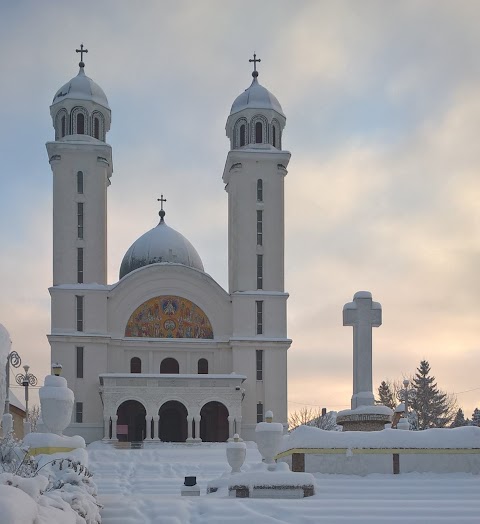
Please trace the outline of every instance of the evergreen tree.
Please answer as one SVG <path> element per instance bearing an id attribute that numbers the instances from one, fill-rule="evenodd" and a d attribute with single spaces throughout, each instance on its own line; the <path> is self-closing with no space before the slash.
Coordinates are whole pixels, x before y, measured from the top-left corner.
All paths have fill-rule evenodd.
<path id="1" fill-rule="evenodd" d="M 382 381 L 378 389 L 378 398 L 377 402 L 382 405 L 384 405 L 394 410 L 396 406 L 396 403 L 394 393 L 392 390 L 390 382 L 386 381 Z"/>
<path id="2" fill-rule="evenodd" d="M 469 424 L 467 422 L 465 419 L 463 411 L 461 408 L 459 408 L 453 421 L 450 427 L 452 428 L 465 426 Z"/>
<path id="3" fill-rule="evenodd" d="M 430 376 L 430 366 L 427 360 L 422 360 L 418 368 L 412 381 L 412 385 L 416 391 L 416 396 L 411 402 L 411 407 L 416 411 L 418 418 L 418 427 L 420 430 L 437 427 L 447 427 L 453 419 L 457 410 L 455 399 L 449 396 L 445 393 L 439 390 L 434 376 Z"/>
<path id="4" fill-rule="evenodd" d="M 472 414 L 471 426 L 480 426 L 480 412 L 479 408 L 475 408 L 473 413 Z"/>

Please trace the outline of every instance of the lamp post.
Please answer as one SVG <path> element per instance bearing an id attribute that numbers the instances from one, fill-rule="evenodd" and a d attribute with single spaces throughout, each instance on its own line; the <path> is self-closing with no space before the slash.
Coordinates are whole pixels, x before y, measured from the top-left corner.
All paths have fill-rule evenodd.
<path id="1" fill-rule="evenodd" d="M 25 372 L 24 374 L 16 374 L 16 381 L 18 385 L 24 386 L 25 390 L 25 408 L 26 416 L 24 424 L 24 432 L 25 434 L 30 432 L 30 423 L 28 420 L 29 413 L 28 408 L 28 401 L 29 399 L 28 394 L 28 390 L 29 386 L 37 386 L 37 377 L 29 372 L 29 366 L 24 364 L 23 368 Z"/>
<path id="2" fill-rule="evenodd" d="M 9 406 L 10 404 L 9 399 L 10 377 L 10 365 L 17 369 L 21 363 L 21 359 L 19 355 L 16 351 L 13 351 L 8 354 L 7 358 L 6 367 L 6 391 L 5 404 L 5 408 L 4 412 L 8 415 L 10 412 Z"/>
<path id="3" fill-rule="evenodd" d="M 398 393 L 397 397 L 400 401 L 404 402 L 405 409 L 404 413 L 404 417 L 408 422 L 408 416 L 409 398 L 411 399 L 415 398 L 416 394 L 416 390 L 413 388 L 409 388 L 410 381 L 407 379 L 403 379 L 403 388 Z"/>

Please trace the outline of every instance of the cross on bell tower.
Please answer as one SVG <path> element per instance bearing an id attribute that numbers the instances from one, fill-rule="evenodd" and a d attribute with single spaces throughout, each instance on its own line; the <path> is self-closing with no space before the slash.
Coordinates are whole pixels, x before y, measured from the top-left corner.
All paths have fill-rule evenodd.
<path id="1" fill-rule="evenodd" d="M 76 53 L 80 53 L 81 55 L 81 60 L 78 66 L 82 68 L 86 66 L 85 65 L 83 61 L 83 55 L 84 53 L 88 53 L 88 49 L 84 49 L 84 47 L 83 42 L 80 46 L 80 49 L 76 49 Z"/>
<path id="2" fill-rule="evenodd" d="M 258 73 L 259 74 L 256 68 L 256 64 L 257 62 L 261 62 L 261 59 L 256 59 L 256 54 L 254 53 L 253 57 L 254 57 L 253 59 L 249 59 L 249 62 L 253 62 L 254 66 L 254 72 L 253 70 L 252 75 L 254 78 L 258 77 Z"/>
<path id="3" fill-rule="evenodd" d="M 159 215 L 161 219 L 162 222 L 163 220 L 165 215 L 165 211 L 163 209 L 163 203 L 167 201 L 167 199 L 164 199 L 163 194 L 161 194 L 161 198 L 156 200 L 161 202 L 161 211 L 160 209 Z"/>

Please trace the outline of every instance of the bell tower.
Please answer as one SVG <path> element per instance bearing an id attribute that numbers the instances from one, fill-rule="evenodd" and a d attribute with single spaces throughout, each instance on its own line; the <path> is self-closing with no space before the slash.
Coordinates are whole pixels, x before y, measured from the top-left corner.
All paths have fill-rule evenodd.
<path id="1" fill-rule="evenodd" d="M 55 134 L 55 140 L 46 144 L 49 160 L 53 174 L 53 285 L 93 283 L 107 284 L 107 190 L 112 172 L 112 148 L 105 142 L 107 133 L 110 128 L 111 113 L 105 93 L 95 82 L 85 75 L 83 55 L 88 52 L 82 45 L 77 51 L 81 56 L 79 74 L 57 91 L 50 108 Z"/>
<path id="2" fill-rule="evenodd" d="M 286 353 L 291 342 L 287 337 L 287 319 L 286 304 L 288 296 L 284 288 L 284 184 L 290 153 L 282 149 L 282 134 L 287 120 L 276 97 L 258 82 L 257 59 L 254 53 L 251 85 L 234 101 L 226 125 L 226 133 L 231 142 L 222 179 L 228 194 L 229 286 L 233 308 L 233 336 L 231 341 L 234 366 L 234 372 L 257 378 L 247 381 L 244 403 L 244 429 L 248 434 L 263 417 L 265 410 L 273 410 L 276 419 L 287 425 L 287 411 L 286 384 L 287 376 Z"/>

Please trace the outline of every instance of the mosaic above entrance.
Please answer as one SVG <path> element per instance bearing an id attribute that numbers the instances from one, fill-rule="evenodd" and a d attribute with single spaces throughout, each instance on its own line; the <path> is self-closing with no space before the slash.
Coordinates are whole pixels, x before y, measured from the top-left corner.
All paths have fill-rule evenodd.
<path id="1" fill-rule="evenodd" d="M 201 308 L 189 300 L 176 296 L 159 296 L 146 301 L 133 312 L 128 321 L 125 332 L 126 337 L 173 338 L 213 339 L 213 330 L 208 318 Z"/>

